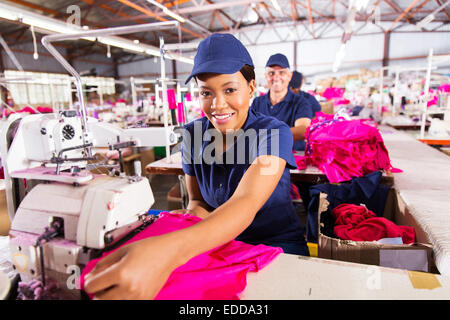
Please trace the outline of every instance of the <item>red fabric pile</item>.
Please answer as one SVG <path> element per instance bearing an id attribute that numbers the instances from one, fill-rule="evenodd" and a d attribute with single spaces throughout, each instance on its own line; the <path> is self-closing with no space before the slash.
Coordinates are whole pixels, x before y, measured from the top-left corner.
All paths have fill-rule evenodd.
<path id="1" fill-rule="evenodd" d="M 341 204 L 332 210 L 332 214 L 335 220 L 334 232 L 338 238 L 345 240 L 364 241 L 377 241 L 384 238 L 392 238 L 401 237 L 404 244 L 411 244 L 415 242 L 415 235 L 414 228 L 406 226 L 398 226 L 386 218 L 378 217 L 364 206 L 360 206 L 352 204 Z"/>
<path id="2" fill-rule="evenodd" d="M 304 158 L 296 158 L 297 165 L 299 169 L 305 168 L 309 164 L 317 167 L 325 174 L 331 183 L 335 183 L 344 181 L 348 181 L 355 177 L 361 177 L 369 173 L 380 170 L 389 170 L 393 172 L 402 172 L 392 167 L 387 150 L 385 146 L 382 138 L 374 122 L 368 119 L 346 120 L 342 118 L 334 119 L 333 115 L 328 115 L 321 112 L 317 112 L 315 117 L 306 131 L 305 136 L 306 143 L 305 154 Z"/>

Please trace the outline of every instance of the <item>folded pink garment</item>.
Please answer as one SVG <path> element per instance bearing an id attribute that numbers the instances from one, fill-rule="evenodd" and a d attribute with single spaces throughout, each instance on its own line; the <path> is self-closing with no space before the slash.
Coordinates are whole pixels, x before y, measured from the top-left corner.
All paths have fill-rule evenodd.
<path id="1" fill-rule="evenodd" d="M 307 129 L 305 135 L 306 144 L 305 153 L 305 158 L 301 159 L 296 159 L 298 165 L 304 166 L 310 164 L 317 167 L 326 174 L 329 181 L 333 183 L 351 180 L 354 177 L 361 177 L 369 173 L 380 170 L 389 170 L 393 172 L 401 172 L 401 170 L 393 168 L 390 162 L 389 156 L 380 133 L 376 127 L 375 123 L 367 119 L 352 120 L 338 119 L 334 119 L 332 115 L 328 115 L 321 112 L 316 112 L 316 118 L 312 120 L 311 124 Z"/>
<path id="2" fill-rule="evenodd" d="M 267 265 L 276 257 L 283 252 L 281 248 L 262 245 L 252 245 L 233 240 L 223 245 L 199 255 L 193 258 L 183 265 L 174 270 L 161 290 L 154 299 L 161 300 L 239 300 L 239 294 L 245 289 L 247 272 L 256 272 Z M 153 236 L 156 236 L 191 226 L 202 219 L 186 214 L 177 214 L 166 212 L 162 212 L 157 220 L 126 243 L 124 245 Z M 84 289 L 84 278 L 102 258 L 115 250 L 104 254 L 101 258 L 92 260 L 87 264 L 82 273 L 80 280 L 81 288 Z"/>

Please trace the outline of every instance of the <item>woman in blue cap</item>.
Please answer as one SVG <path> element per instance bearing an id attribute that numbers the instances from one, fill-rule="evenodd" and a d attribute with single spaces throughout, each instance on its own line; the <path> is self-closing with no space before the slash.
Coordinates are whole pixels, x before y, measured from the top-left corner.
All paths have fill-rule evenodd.
<path id="1" fill-rule="evenodd" d="M 296 164 L 292 153 L 293 137 L 289 127 L 280 120 L 249 110 L 250 101 L 255 89 L 255 77 L 252 59 L 240 41 L 230 34 L 213 34 L 199 44 L 192 72 L 185 83 L 194 77 L 199 88 L 201 107 L 206 116 L 185 125 L 182 144 L 183 164 L 189 196 L 188 213 L 204 219 L 188 228 L 139 241 L 123 247 L 103 259 L 90 274 L 85 277 L 85 290 L 103 299 L 125 298 L 153 298 L 159 291 L 173 270 L 197 255 L 217 247 L 234 239 L 253 244 L 262 244 L 281 247 L 285 253 L 308 255 L 303 229 L 291 201 L 289 191 L 290 181 L 289 168 L 295 168 Z"/>

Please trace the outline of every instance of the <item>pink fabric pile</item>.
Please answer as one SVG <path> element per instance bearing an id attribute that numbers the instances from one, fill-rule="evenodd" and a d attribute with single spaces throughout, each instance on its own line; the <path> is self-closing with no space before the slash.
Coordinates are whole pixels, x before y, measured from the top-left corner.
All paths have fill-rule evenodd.
<path id="1" fill-rule="evenodd" d="M 256 272 L 267 265 L 283 251 L 281 248 L 262 245 L 252 245 L 233 240 L 228 243 L 199 255 L 193 258 L 183 265 L 174 270 L 161 290 L 155 298 L 157 300 L 235 300 L 239 299 L 239 294 L 246 288 L 246 277 L 248 272 Z M 200 218 L 186 214 L 178 214 L 166 212 L 162 212 L 156 221 L 123 245 L 154 236 L 163 234 L 191 226 L 200 221 Z M 84 276 L 90 272 L 101 259 L 115 250 L 104 254 L 101 258 L 90 261 L 83 270 L 80 280 L 81 288 L 84 289 Z"/>
<path id="2" fill-rule="evenodd" d="M 325 174 L 331 183 L 335 183 L 350 180 L 355 177 L 361 177 L 369 173 L 380 170 L 396 172 L 401 172 L 401 170 L 395 168 L 391 165 L 388 153 L 381 136 L 374 122 L 368 119 L 348 120 L 342 118 L 336 119 L 331 115 L 318 112 L 315 119 L 313 119 L 305 134 L 306 145 L 304 157 L 296 157 L 298 169 L 304 169 L 308 165 L 312 165 L 317 167 Z"/>

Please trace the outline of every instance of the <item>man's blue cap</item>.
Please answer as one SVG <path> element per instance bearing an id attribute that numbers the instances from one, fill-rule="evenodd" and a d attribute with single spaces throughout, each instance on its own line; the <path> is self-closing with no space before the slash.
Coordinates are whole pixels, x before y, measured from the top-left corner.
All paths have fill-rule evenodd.
<path id="1" fill-rule="evenodd" d="M 299 88 L 301 85 L 303 77 L 302 73 L 301 73 L 297 71 L 293 71 L 292 77 L 290 82 L 289 84 L 289 88 Z"/>
<path id="2" fill-rule="evenodd" d="M 269 66 L 277 65 L 283 68 L 290 68 L 290 66 L 287 57 L 284 55 L 279 53 L 271 56 L 270 57 L 268 60 L 266 64 L 266 67 L 271 67 Z"/>
<path id="3" fill-rule="evenodd" d="M 191 73 L 185 82 L 186 85 L 191 79 L 193 77 L 203 73 L 232 74 L 237 72 L 246 64 L 254 66 L 250 55 L 247 50 L 239 40 L 230 34 L 212 34 L 200 42 L 194 60 L 194 66 Z"/>

